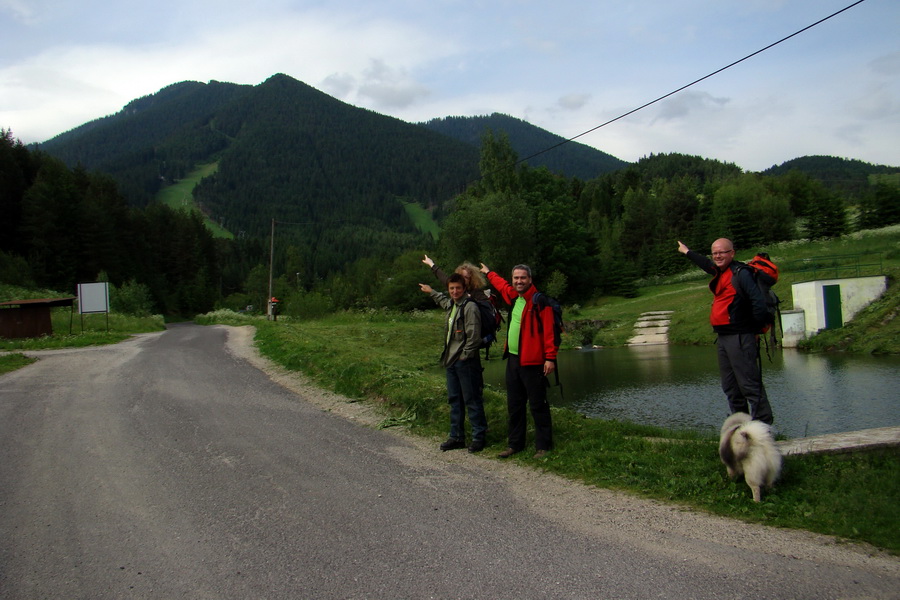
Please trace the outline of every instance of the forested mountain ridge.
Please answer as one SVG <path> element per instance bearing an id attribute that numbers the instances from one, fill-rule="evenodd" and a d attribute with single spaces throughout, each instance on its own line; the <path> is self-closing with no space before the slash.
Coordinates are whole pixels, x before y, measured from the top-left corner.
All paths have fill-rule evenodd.
<path id="1" fill-rule="evenodd" d="M 117 181 L 123 194 L 135 205 L 146 205 L 161 185 L 186 175 L 197 161 L 203 161 L 227 146 L 229 140 L 214 128 L 215 113 L 237 98 L 250 92 L 253 87 L 213 81 L 207 84 L 185 81 L 168 86 L 151 95 L 133 100 L 118 113 L 97 119 L 55 137 L 40 145 L 42 150 L 62 160 L 72 168 L 79 165 L 89 170 L 107 173 Z"/>
<path id="2" fill-rule="evenodd" d="M 535 126 L 525 121 L 501 113 L 494 113 L 488 116 L 436 118 L 421 124 L 427 128 L 479 147 L 485 131 L 505 134 L 516 153 L 531 167 L 546 166 L 550 171 L 584 180 L 589 180 L 625 167 L 630 164 L 613 156 L 575 141 L 567 142 L 565 138 Z"/>
<path id="3" fill-rule="evenodd" d="M 814 155 L 796 158 L 763 171 L 764 175 L 776 176 L 788 174 L 791 170 L 799 171 L 823 184 L 827 188 L 845 195 L 857 197 L 872 184 L 871 176 L 887 175 L 898 172 L 898 166 L 876 165 L 854 159 L 848 159 L 829 156 Z"/>
<path id="4" fill-rule="evenodd" d="M 40 149 L 70 165 L 107 173 L 117 181 L 123 194 L 136 206 L 148 205 L 161 187 L 183 176 L 198 163 L 218 162 L 217 173 L 200 184 L 194 194 L 204 211 L 231 231 L 247 237 L 266 237 L 272 220 L 308 225 L 302 228 L 284 228 L 283 233 L 294 241 L 315 278 L 362 256 L 376 256 L 417 245 L 421 237 L 410 222 L 399 200 L 416 201 L 440 216 L 442 205 L 478 176 L 478 149 L 420 126 L 348 105 L 288 76 L 278 74 L 254 87 L 223 83 L 181 82 L 132 102 L 115 115 L 94 121 L 42 144 Z"/>

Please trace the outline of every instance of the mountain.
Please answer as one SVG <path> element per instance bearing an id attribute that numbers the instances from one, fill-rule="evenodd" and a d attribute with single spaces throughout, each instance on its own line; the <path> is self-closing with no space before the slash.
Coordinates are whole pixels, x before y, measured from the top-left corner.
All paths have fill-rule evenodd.
<path id="1" fill-rule="evenodd" d="M 524 162 L 533 167 L 546 166 L 550 171 L 586 181 L 623 168 L 630 164 L 611 155 L 574 141 L 567 142 L 565 138 L 510 116 L 494 112 L 491 116 L 437 118 L 421 124 L 425 127 L 480 148 L 482 135 L 487 131 L 506 134 L 512 147 Z"/>
<path id="2" fill-rule="evenodd" d="M 166 181 L 181 177 L 193 168 L 195 162 L 205 160 L 228 145 L 229 139 L 219 133 L 209 124 L 216 113 L 236 99 L 251 93 L 253 87 L 213 81 L 208 84 L 188 81 L 167 86 L 152 95 L 133 100 L 118 113 L 92 121 L 55 137 L 40 145 L 41 150 L 59 158 L 71 167 L 81 165 L 88 169 L 108 173 L 117 180 L 124 195 L 136 204 L 146 204 Z"/>
<path id="3" fill-rule="evenodd" d="M 465 189 L 465 185 L 477 178 L 479 149 L 422 127 L 348 105 L 286 75 L 276 75 L 253 87 L 219 82 L 181 82 L 129 103 L 121 112 L 84 125 L 41 144 L 41 150 L 70 164 L 110 174 L 134 205 L 148 205 L 161 187 L 183 176 L 200 164 L 217 163 L 216 173 L 200 182 L 194 194 L 206 214 L 242 237 L 267 238 L 273 219 L 286 224 L 279 232 L 286 242 L 297 247 L 301 260 L 314 265 L 313 277 L 342 268 L 350 258 L 394 255 L 398 249 L 422 246 L 422 234 L 414 227 L 404 209 L 403 201 L 414 201 L 440 215 L 441 205 Z"/>
<path id="4" fill-rule="evenodd" d="M 107 173 L 117 181 L 124 196 L 135 206 L 149 205 L 161 188 L 187 175 L 199 165 L 215 164 L 214 174 L 202 180 L 193 193 L 205 214 L 240 237 L 268 238 L 273 219 L 286 225 L 281 229 L 307 262 L 315 263 L 315 276 L 342 268 L 349 257 L 384 256 L 399 249 L 422 246 L 422 236 L 404 209 L 404 202 L 414 202 L 430 211 L 437 221 L 443 217 L 443 206 L 479 177 L 480 136 L 485 126 L 506 133 L 516 151 L 525 157 L 560 143 L 563 139 L 524 122 L 501 115 L 469 119 L 450 118 L 417 125 L 346 104 L 288 76 L 278 74 L 255 86 L 218 82 L 183 81 L 131 102 L 115 114 L 95 120 L 41 143 L 40 149 L 70 165 Z M 531 165 L 546 165 L 551 171 L 591 178 L 628 164 L 580 144 L 570 143 L 528 160 Z"/>
<path id="5" fill-rule="evenodd" d="M 839 158 L 830 156 L 811 155 L 798 158 L 791 160 L 763 171 L 764 175 L 774 176 L 783 175 L 793 170 L 799 171 L 820 182 L 827 188 L 847 197 L 858 198 L 872 185 L 871 176 L 888 175 L 898 173 L 900 167 L 896 166 L 874 165 L 860 160 Z"/>

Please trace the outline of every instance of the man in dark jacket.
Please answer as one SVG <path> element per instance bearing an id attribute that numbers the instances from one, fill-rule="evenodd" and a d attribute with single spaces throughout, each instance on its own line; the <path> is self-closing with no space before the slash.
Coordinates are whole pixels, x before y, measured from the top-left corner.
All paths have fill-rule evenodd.
<path id="1" fill-rule="evenodd" d="M 710 321 L 714 331 L 718 334 L 717 352 L 722 388 L 727 398 L 731 412 L 747 412 L 752 418 L 769 424 L 773 422 L 772 410 L 762 381 L 759 353 L 759 334 L 768 317 L 765 299 L 754 278 L 750 267 L 734 260 L 734 245 L 729 239 L 719 238 L 712 245 L 712 259 L 689 249 L 680 240 L 678 249 L 700 268 L 713 276 L 709 286 L 714 296 L 710 317 Z"/>
<path id="2" fill-rule="evenodd" d="M 555 341 L 553 308 L 548 305 L 539 305 L 533 301 L 537 290 L 533 284 L 531 269 L 526 265 L 516 265 L 512 271 L 512 285 L 482 263 L 481 271 L 486 274 L 490 283 L 511 307 L 508 323 L 508 333 L 504 356 L 507 360 L 506 380 L 508 416 L 508 448 L 498 455 L 504 459 L 525 449 L 527 417 L 526 407 L 530 407 L 535 426 L 536 459 L 544 457 L 553 446 L 551 413 L 547 396 L 547 376 L 555 371 L 558 348 Z"/>
<path id="3" fill-rule="evenodd" d="M 447 278 L 448 297 L 425 284 L 419 284 L 422 291 L 430 294 L 436 303 L 447 310 L 447 319 L 441 363 L 445 368 L 450 412 L 450 429 L 449 438 L 439 446 L 442 451 L 465 448 L 465 417 L 467 411 L 472 430 L 472 441 L 468 448 L 469 452 L 478 452 L 484 449 L 487 429 L 487 423 L 483 402 L 483 376 L 479 350 L 481 342 L 481 314 L 475 302 L 469 300 L 466 290 L 466 280 L 461 274 L 455 273 Z"/>

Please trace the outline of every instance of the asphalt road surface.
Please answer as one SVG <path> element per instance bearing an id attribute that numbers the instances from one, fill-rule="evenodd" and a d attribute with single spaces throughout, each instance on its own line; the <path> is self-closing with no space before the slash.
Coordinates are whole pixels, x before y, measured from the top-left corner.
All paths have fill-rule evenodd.
<path id="1" fill-rule="evenodd" d="M 141 336 L 115 346 L 36 353 L 39 362 L 0 378 L 0 599 L 236 598 L 537 598 L 710 598 L 900 598 L 900 560 L 864 547 L 839 543 L 829 537 L 734 522 L 573 483 L 522 465 L 459 451 L 441 453 L 434 442 L 368 426 L 364 406 L 321 399 L 315 389 L 291 385 L 246 355 L 246 328 L 177 325 L 163 333 Z"/>

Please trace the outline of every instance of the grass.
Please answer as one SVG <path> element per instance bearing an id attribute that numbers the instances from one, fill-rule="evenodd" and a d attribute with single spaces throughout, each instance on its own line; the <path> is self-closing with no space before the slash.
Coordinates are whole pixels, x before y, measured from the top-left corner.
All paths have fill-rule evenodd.
<path id="1" fill-rule="evenodd" d="M 423 233 L 430 234 L 434 240 L 438 239 L 440 232 L 440 227 L 433 219 L 430 212 L 415 202 L 403 202 L 404 208 L 407 214 L 417 229 Z"/>
<path id="2" fill-rule="evenodd" d="M 725 516 L 781 527 L 803 529 L 871 544 L 900 554 L 900 452 L 896 449 L 840 455 L 786 456 L 783 478 L 761 504 L 752 502 L 749 488 L 741 481 L 728 481 L 717 454 L 717 432 L 676 431 L 624 422 L 590 419 L 566 409 L 553 408 L 556 448 L 546 459 L 534 460 L 527 452 L 510 459 L 595 486 L 620 490 Z M 222 311 L 198 318 L 200 323 L 251 324 L 257 326 L 256 342 L 262 353 L 286 368 L 303 372 L 321 386 L 357 401 L 372 402 L 383 413 L 382 427 L 399 426 L 437 442 L 445 437 L 449 416 L 444 378 L 436 367 L 443 319 L 439 311 L 403 314 L 378 311 L 340 314 L 302 324 L 281 318 L 277 323 Z M 506 418 L 505 395 L 503 389 L 486 389 L 485 406 L 489 425 L 487 457 L 505 448 Z"/>
<path id="3" fill-rule="evenodd" d="M 9 354 L 0 354 L 0 375 L 13 371 L 33 363 L 36 359 L 29 358 L 23 354 L 19 353 L 11 353 Z"/>
<path id="4" fill-rule="evenodd" d="M 823 256 L 860 255 L 868 258 L 863 261 L 880 265 L 879 273 L 888 276 L 888 290 L 884 297 L 856 316 L 853 323 L 840 329 L 823 332 L 801 344 L 801 348 L 814 351 L 831 350 L 895 354 L 900 353 L 900 319 L 895 318 L 900 312 L 900 225 L 858 233 L 837 240 L 788 242 L 737 253 L 737 259 L 747 261 L 758 250 L 767 251 L 781 268 L 780 280 L 773 288 L 782 302 L 782 310 L 793 307 L 791 284 L 809 280 L 809 273 L 793 269 Z M 707 285 L 709 277 L 697 268 L 683 274 L 658 280 L 640 289 L 637 298 L 599 298 L 588 306 L 582 307 L 573 315 L 571 310 L 567 311 L 567 318 L 600 320 L 609 323 L 594 335 L 593 344 L 615 346 L 624 344 L 633 334 L 634 321 L 644 311 L 674 310 L 668 332 L 670 343 L 685 345 L 712 344 L 716 340 L 707 320 L 712 297 Z M 569 338 L 570 345 L 578 345 L 578 340 Z"/>
<path id="5" fill-rule="evenodd" d="M 157 193 L 156 200 L 163 203 L 172 208 L 187 210 L 200 210 L 194 201 L 193 191 L 200 180 L 216 172 L 218 168 L 218 162 L 208 164 L 200 165 L 185 177 L 162 189 Z M 234 239 L 232 233 L 208 218 L 204 217 L 206 225 L 215 237 Z"/>

